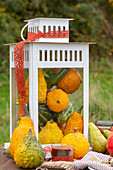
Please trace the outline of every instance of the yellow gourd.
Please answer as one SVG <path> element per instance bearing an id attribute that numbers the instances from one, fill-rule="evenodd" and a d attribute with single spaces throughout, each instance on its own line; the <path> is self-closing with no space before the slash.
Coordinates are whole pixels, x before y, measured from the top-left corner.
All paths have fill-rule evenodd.
<path id="1" fill-rule="evenodd" d="M 19 122 L 19 124 L 14 130 L 11 138 L 10 147 L 10 152 L 12 157 L 14 158 L 14 153 L 17 146 L 19 144 L 22 142 L 24 136 L 27 135 L 28 131 L 29 131 L 29 127 L 31 127 L 31 129 L 34 136 L 35 134 L 33 123 L 31 118 L 29 117 L 22 117 Z"/>
<path id="2" fill-rule="evenodd" d="M 51 144 L 60 143 L 63 137 L 62 131 L 60 130 L 57 124 L 58 123 L 56 123 L 52 120 L 50 121 L 47 122 L 47 123 L 39 133 L 39 142 L 42 144 Z"/>
<path id="3" fill-rule="evenodd" d="M 65 144 L 69 146 L 70 146 L 74 145 L 73 152 L 73 158 L 81 158 L 83 157 L 88 153 L 89 149 L 90 146 L 88 141 L 84 135 L 80 133 L 76 133 L 76 132 L 74 133 L 70 133 L 63 137 L 62 142 L 61 140 L 61 144 Z"/>
<path id="4" fill-rule="evenodd" d="M 43 103 L 46 99 L 47 88 L 47 84 L 42 71 L 41 69 L 38 69 L 38 102 L 39 104 Z"/>
<path id="5" fill-rule="evenodd" d="M 43 103 L 46 99 L 47 88 L 47 84 L 42 71 L 41 69 L 38 69 L 38 102 L 39 104 Z M 29 75 L 28 77 L 25 84 L 26 90 L 27 101 L 29 104 Z"/>

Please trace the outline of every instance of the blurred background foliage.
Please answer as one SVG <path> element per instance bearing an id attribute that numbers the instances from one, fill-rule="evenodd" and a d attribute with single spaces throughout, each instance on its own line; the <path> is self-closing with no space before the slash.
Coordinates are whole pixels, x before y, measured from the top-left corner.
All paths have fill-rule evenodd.
<path id="1" fill-rule="evenodd" d="M 26 18 L 27 19 L 38 17 L 54 17 L 71 18 L 75 18 L 73 19 L 75 20 L 70 22 L 70 41 L 92 41 L 96 42 L 96 44 L 92 49 L 91 47 L 90 52 L 92 59 L 93 60 L 98 59 L 96 60 L 101 60 L 101 58 L 106 58 L 112 59 L 113 51 L 113 21 L 112 23 L 113 17 L 113 0 L 94 0 L 96 1 L 88 0 L 60 0 L 62 1 L 56 0 L 20 0 L 0 0 L 0 72 L 7 71 L 8 67 L 9 60 L 8 53 L 8 47 L 4 46 L 3 44 L 21 41 L 20 34 L 22 27 L 26 24 L 23 22 Z"/>

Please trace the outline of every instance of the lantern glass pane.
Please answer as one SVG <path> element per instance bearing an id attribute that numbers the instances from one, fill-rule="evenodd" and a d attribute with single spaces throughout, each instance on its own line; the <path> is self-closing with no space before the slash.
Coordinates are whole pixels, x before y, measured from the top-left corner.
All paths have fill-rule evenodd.
<path id="1" fill-rule="evenodd" d="M 66 122 L 59 124 L 59 120 L 58 115 L 62 113 L 62 114 L 66 114 L 67 111 L 66 110 L 69 106 L 69 104 L 67 108 L 60 112 L 54 111 L 50 108 L 47 102 L 47 94 L 52 92 L 55 89 L 59 89 L 59 87 L 57 83 L 54 83 L 55 79 L 56 81 L 57 73 L 60 77 L 60 71 L 61 73 L 63 69 L 68 69 L 66 68 L 40 68 L 42 71 L 47 84 L 47 91 L 45 99 L 41 103 L 37 102 L 38 104 L 38 121 L 37 119 L 38 124 L 37 129 L 38 127 L 38 133 L 40 133 L 41 134 L 44 127 L 49 128 L 46 125 L 49 120 L 50 122 L 52 118 L 54 122 L 57 123 L 57 126 L 59 130 L 61 129 L 61 125 L 67 122 L 69 118 L 66 120 Z M 65 91 L 65 93 L 67 93 L 69 100 L 72 104 L 72 106 L 73 110 L 71 115 L 69 117 L 74 113 L 74 112 L 78 112 L 81 107 L 82 105 L 83 107 L 83 80 L 79 88 L 72 93 L 72 94 Z M 44 97 L 45 90 L 44 88 L 46 87 L 43 82 L 43 80 L 41 77 L 38 77 L 38 93 L 40 90 L 40 92 L 42 91 L 42 97 L 43 95 Z M 47 134 L 43 134 L 43 135 L 39 135 L 39 139 L 40 143 L 42 141 L 45 142 L 40 144 L 52 144 L 53 144 L 51 141 L 48 143 L 48 141 L 46 141 L 46 137 L 44 137 L 44 139 L 41 137 L 41 141 L 40 140 L 40 136 L 44 136 L 48 136 Z M 73 81 L 75 81 L 72 74 L 72 76 L 70 76 L 68 74 L 69 79 L 68 83 L 70 87 L 70 89 L 73 88 Z M 76 69 L 81 78 L 82 81 L 83 79 L 83 68 L 73 68 L 71 69 Z M 51 131 L 49 135 L 53 135 L 51 129 L 46 129 L 47 132 Z M 62 56 L 62 51 L 60 51 L 60 61 L 63 61 L 61 60 Z M 70 61 L 72 57 L 72 51 L 70 51 Z M 41 93 L 39 94 L 38 95 L 38 100 L 41 96 L 39 96 Z M 83 115 L 83 110 L 82 108 L 81 114 Z M 64 92 L 64 89 L 60 88 L 63 92 Z M 41 84 L 42 82 L 43 86 L 41 88 Z M 53 105 L 53 110 L 55 107 L 55 105 Z M 41 79 L 42 80 L 40 83 L 39 79 Z M 63 76 L 64 77 L 65 77 L 67 73 Z M 68 71 L 72 68 L 67 68 L 69 69 Z M 55 142 L 54 144 L 55 144 L 59 142 Z M 51 106 L 53 104 L 51 103 L 50 103 Z M 60 97 L 59 95 L 59 99 L 60 101 Z M 54 136 L 55 138 L 55 134 L 54 132 Z M 60 79 L 63 80 L 63 78 Z M 35 119 L 37 117 L 36 115 Z M 53 85 L 52 83 L 53 80 Z M 50 128 L 52 127 L 51 125 Z M 65 57 L 67 57 L 66 55 Z M 71 84 L 72 82 L 72 86 Z M 50 101 L 52 102 L 52 100 Z M 44 131 L 43 133 L 45 133 Z M 63 131 L 62 133 L 64 133 Z M 39 70 L 38 71 L 39 73 Z M 76 80 L 77 82 L 77 79 Z M 65 99 L 64 100 L 65 102 Z M 57 134 L 56 135 L 57 137 Z"/>
<path id="2" fill-rule="evenodd" d="M 15 75 L 15 71 L 13 67 L 11 70 L 11 78 L 10 76 L 11 80 L 11 88 L 10 86 L 11 90 L 10 88 L 11 92 L 11 102 L 10 100 L 11 104 L 11 106 L 12 110 L 11 108 L 12 114 L 12 118 L 11 116 L 12 120 L 12 130 L 14 130 L 17 125 L 16 117 L 17 117 L 18 108 L 17 104 L 18 100 L 16 99 L 18 98 L 17 95 L 18 97 L 17 92 L 16 82 Z"/>
<path id="3" fill-rule="evenodd" d="M 18 95 L 16 82 L 15 75 L 15 70 L 13 67 L 11 70 L 11 81 L 12 79 L 11 84 L 12 84 L 11 87 L 11 102 L 10 100 L 11 104 L 11 106 L 12 110 L 11 108 L 12 114 L 12 118 L 11 116 L 12 122 L 12 131 L 16 128 L 18 124 L 17 123 L 17 118 L 19 107 L 19 97 Z M 26 104 L 26 110 L 29 116 L 29 81 L 27 84 L 28 79 L 27 79 L 29 74 L 29 70 L 27 69 L 25 69 L 25 84 L 27 85 L 26 88 L 27 103 Z"/>
<path id="4" fill-rule="evenodd" d="M 70 101 L 72 102 L 73 107 L 74 111 L 78 111 L 79 109 L 83 104 L 83 69 L 81 68 L 78 69 L 77 67 L 77 70 L 79 73 L 81 77 L 82 82 L 79 89 L 74 92 L 73 94 L 69 94 Z M 83 114 L 83 109 L 82 112 Z"/>
<path id="5" fill-rule="evenodd" d="M 24 69 L 25 78 L 25 82 L 26 94 L 27 102 L 25 107 L 27 108 L 24 110 L 26 110 L 26 114 L 30 115 L 29 112 L 29 69 Z"/>

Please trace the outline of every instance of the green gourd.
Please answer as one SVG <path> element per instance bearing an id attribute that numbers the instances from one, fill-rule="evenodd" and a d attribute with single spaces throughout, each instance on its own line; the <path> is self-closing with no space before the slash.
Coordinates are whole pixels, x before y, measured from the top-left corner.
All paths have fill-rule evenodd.
<path id="1" fill-rule="evenodd" d="M 39 122 L 40 127 L 42 127 L 46 125 L 46 123 L 52 119 L 57 123 L 59 124 L 63 124 L 66 123 L 69 118 L 73 113 L 73 109 L 72 104 L 73 103 L 69 102 L 67 107 L 64 111 L 57 113 L 59 112 L 56 112 L 50 111 L 46 104 L 47 103 L 43 103 L 38 106 Z"/>
<path id="2" fill-rule="evenodd" d="M 69 68 L 48 68 L 50 69 L 46 68 L 42 70 L 44 71 L 43 72 L 45 79 L 47 83 L 47 87 L 49 88 L 57 84 L 57 82 L 61 80 L 66 74 L 68 72 Z"/>
<path id="3" fill-rule="evenodd" d="M 48 110 L 50 109 L 46 106 L 46 103 L 41 103 L 43 104 L 38 105 L 38 109 L 39 119 L 39 123 L 40 127 L 41 127 L 45 126 L 48 121 L 52 119 L 52 111 Z"/>
<path id="4" fill-rule="evenodd" d="M 44 152 L 42 147 L 33 134 L 32 136 L 31 128 L 30 128 L 28 133 L 29 134 L 24 137 L 22 142 L 17 146 L 14 154 L 14 160 L 18 167 L 25 168 L 33 168 L 38 167 L 43 163 L 44 159 Z"/>
<path id="5" fill-rule="evenodd" d="M 63 111 L 55 114 L 55 111 L 54 114 L 54 119 L 58 124 L 62 124 L 66 123 L 69 118 L 73 113 L 73 109 L 72 104 L 73 103 L 69 102 L 67 108 Z"/>

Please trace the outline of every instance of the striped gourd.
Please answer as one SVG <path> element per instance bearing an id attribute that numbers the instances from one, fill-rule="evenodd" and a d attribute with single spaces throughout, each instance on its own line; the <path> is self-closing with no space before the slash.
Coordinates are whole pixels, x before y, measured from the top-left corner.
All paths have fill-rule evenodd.
<path id="1" fill-rule="evenodd" d="M 69 102 L 67 108 L 63 111 L 55 114 L 54 112 L 55 120 L 58 124 L 62 124 L 66 123 L 69 118 L 73 113 L 73 109 L 72 104 L 73 103 Z"/>
<path id="2" fill-rule="evenodd" d="M 46 125 L 47 121 L 52 120 L 50 119 L 54 119 L 55 122 L 59 124 L 63 124 L 66 123 L 69 118 L 73 113 L 73 109 L 72 104 L 73 103 L 69 102 L 67 107 L 64 111 L 57 113 L 59 112 L 54 112 L 49 110 L 49 109 L 46 105 L 46 103 L 43 103 L 38 106 L 39 119 L 39 123 L 40 127 L 42 127 Z"/>
<path id="3" fill-rule="evenodd" d="M 56 83 L 62 79 L 66 74 L 68 72 L 69 68 L 48 68 L 50 69 L 46 68 L 44 70 L 43 68 L 43 73 L 46 81 L 47 83 L 47 87 L 49 88 L 55 85 L 56 85 Z"/>
<path id="4" fill-rule="evenodd" d="M 38 109 L 39 119 L 39 123 L 40 127 L 42 127 L 46 125 L 47 121 L 48 121 L 52 119 L 52 113 L 46 105 L 46 103 L 41 103 L 43 104 L 38 105 Z"/>

